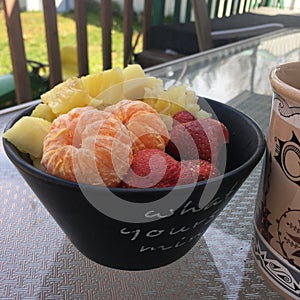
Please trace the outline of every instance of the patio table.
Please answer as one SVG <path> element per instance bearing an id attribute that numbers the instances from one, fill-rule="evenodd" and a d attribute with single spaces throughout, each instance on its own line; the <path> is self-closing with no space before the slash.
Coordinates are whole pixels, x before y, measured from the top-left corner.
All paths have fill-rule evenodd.
<path id="1" fill-rule="evenodd" d="M 191 251 L 181 259 L 167 266 L 157 269 L 145 271 L 123 271 L 111 269 L 95 263 L 85 257 L 74 247 L 19 174 L 5 155 L 1 143 L 0 151 L 0 299 L 167 299 L 282 299 L 280 295 L 269 286 L 256 269 L 251 248 L 254 209 L 261 170 L 261 163 L 257 166 L 226 207 Z M 190 56 L 148 69 L 147 74 L 163 78 L 167 84 L 179 82 L 188 84 L 200 96 L 228 103 L 252 117 L 266 134 L 268 128 L 271 99 L 271 90 L 268 79 L 270 69 L 281 63 L 300 60 L 300 30 L 292 29 L 284 29 L 275 32 Z M 1 133 L 9 120 L 23 109 L 23 105 L 0 111 L 0 129 Z"/>

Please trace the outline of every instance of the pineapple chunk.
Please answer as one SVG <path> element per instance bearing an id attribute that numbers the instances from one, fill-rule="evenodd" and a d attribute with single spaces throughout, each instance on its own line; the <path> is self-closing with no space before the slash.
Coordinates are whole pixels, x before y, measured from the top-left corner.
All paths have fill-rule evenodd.
<path id="1" fill-rule="evenodd" d="M 114 104 L 123 99 L 123 75 L 122 70 L 118 67 L 95 74 L 85 76 L 81 78 L 83 87 L 87 92 L 92 100 L 89 104 L 94 106 L 100 104 L 104 107 L 108 105 Z"/>
<path id="2" fill-rule="evenodd" d="M 43 102 L 43 103 L 47 104 L 56 116 L 69 112 L 72 108 L 79 107 L 87 106 L 90 101 L 90 97 L 88 93 L 84 88 L 81 79 L 76 77 L 72 77 L 61 83 L 57 85 L 49 91 L 40 96 Z"/>
<path id="3" fill-rule="evenodd" d="M 144 98 L 146 89 L 152 89 L 156 86 L 159 85 L 160 87 L 161 83 L 161 80 L 153 77 L 146 77 L 142 78 L 137 78 L 124 81 L 124 88 L 123 86 L 124 94 L 124 99 L 135 100 L 140 100 Z"/>
<path id="4" fill-rule="evenodd" d="M 43 147 L 43 142 L 45 137 L 50 129 L 51 123 L 48 121 L 41 118 L 37 118 L 30 116 L 25 116 L 20 119 L 7 131 L 3 135 L 3 137 L 13 144 L 19 151 L 30 154 L 31 157 L 37 158 L 42 157 Z"/>
<path id="5" fill-rule="evenodd" d="M 35 117 L 44 119 L 50 122 L 52 122 L 56 117 L 56 116 L 52 111 L 50 107 L 47 104 L 41 103 L 39 104 L 38 104 L 31 114 L 32 117 Z"/>
<path id="6" fill-rule="evenodd" d="M 123 71 L 124 80 L 123 89 L 124 99 L 136 100 L 140 100 L 144 98 L 146 88 L 152 89 L 156 86 L 162 86 L 163 85 L 161 80 L 154 77 L 147 77 L 140 65 L 136 64 L 132 65 L 128 65 Z"/>
<path id="7" fill-rule="evenodd" d="M 123 69 L 123 73 L 124 81 L 125 81 L 138 78 L 145 78 L 146 76 L 141 66 L 137 64 L 132 64 L 134 65 L 129 65 L 125 68 Z"/>
<path id="8" fill-rule="evenodd" d="M 162 97 L 162 98 L 155 99 L 151 98 L 144 98 L 144 100 L 142 100 L 151 106 L 158 112 L 161 114 L 173 116 L 176 112 L 180 111 L 185 110 L 184 106 L 182 106 L 174 102 L 170 99 Z"/>
<path id="9" fill-rule="evenodd" d="M 207 118 L 211 117 L 211 114 L 201 109 L 198 103 L 198 99 L 196 95 L 193 91 L 187 89 L 186 85 L 171 86 L 166 90 L 163 89 L 162 86 L 154 85 L 153 88 L 146 88 L 145 95 L 143 101 L 150 105 L 160 113 L 171 116 L 182 110 L 186 110 L 192 113 L 196 118 L 200 119 Z"/>

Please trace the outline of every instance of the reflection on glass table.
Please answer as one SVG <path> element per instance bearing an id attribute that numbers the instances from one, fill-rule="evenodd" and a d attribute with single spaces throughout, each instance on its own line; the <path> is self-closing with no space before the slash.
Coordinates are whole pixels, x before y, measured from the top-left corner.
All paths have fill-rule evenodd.
<path id="1" fill-rule="evenodd" d="M 275 39 L 273 34 L 266 35 L 261 39 L 256 38 L 248 40 L 248 42 L 236 43 L 234 47 L 230 46 L 226 46 L 202 53 L 186 58 L 175 64 L 168 64 L 155 68 L 149 69 L 148 73 L 162 78 L 188 84 L 194 89 L 197 95 L 220 101 L 225 103 L 246 91 L 259 94 L 271 96 L 271 91 L 268 79 L 270 70 L 274 67 L 282 63 L 300 60 L 300 34 L 299 30 L 286 29 L 277 31 Z"/>

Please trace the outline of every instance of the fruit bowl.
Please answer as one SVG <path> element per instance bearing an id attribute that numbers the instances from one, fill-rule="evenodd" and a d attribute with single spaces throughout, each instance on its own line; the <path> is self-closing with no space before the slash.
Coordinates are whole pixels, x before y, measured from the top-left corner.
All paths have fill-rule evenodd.
<path id="1" fill-rule="evenodd" d="M 34 167 L 30 159 L 25 155 L 21 153 L 7 140 L 3 139 L 4 148 L 7 155 L 39 199 L 78 250 L 90 259 L 100 264 L 113 268 L 127 270 L 145 270 L 161 267 L 179 259 L 187 253 L 197 242 L 209 226 L 226 205 L 260 160 L 264 152 L 265 146 L 265 139 L 259 127 L 252 119 L 230 106 L 209 99 L 199 99 L 201 107 L 211 113 L 226 125 L 231 135 L 230 142 L 226 147 L 226 166 L 224 174 L 206 181 L 173 187 L 163 188 L 145 188 L 141 189 L 109 188 L 76 183 L 53 176 Z M 35 107 L 30 107 L 14 118 L 7 126 L 6 131 L 19 119 L 30 114 Z"/>

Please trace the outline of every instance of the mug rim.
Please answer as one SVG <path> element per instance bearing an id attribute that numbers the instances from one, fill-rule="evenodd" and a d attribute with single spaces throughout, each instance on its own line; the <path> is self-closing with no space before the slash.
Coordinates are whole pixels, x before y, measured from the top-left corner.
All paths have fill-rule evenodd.
<path id="1" fill-rule="evenodd" d="M 295 101 L 300 102 L 300 85 L 299 88 L 298 88 L 294 86 L 289 82 L 283 78 L 284 72 L 288 71 L 291 72 L 291 71 L 296 73 L 297 72 L 300 76 L 300 61 L 294 61 L 296 62 L 292 62 L 279 65 L 275 67 L 271 70 L 269 78 L 273 91 L 277 93 L 284 98 L 286 98 L 291 99 Z M 299 78 L 300 77 L 295 75 L 295 77 Z"/>

